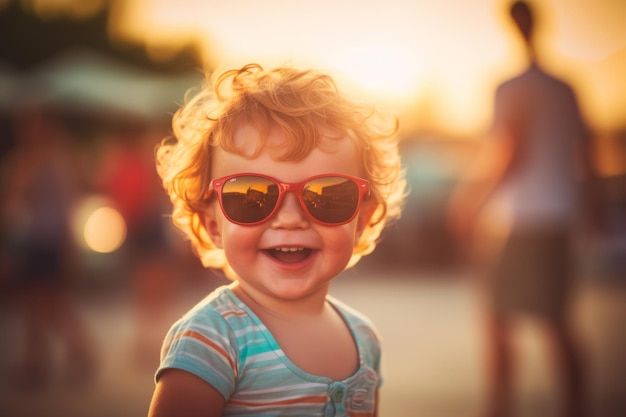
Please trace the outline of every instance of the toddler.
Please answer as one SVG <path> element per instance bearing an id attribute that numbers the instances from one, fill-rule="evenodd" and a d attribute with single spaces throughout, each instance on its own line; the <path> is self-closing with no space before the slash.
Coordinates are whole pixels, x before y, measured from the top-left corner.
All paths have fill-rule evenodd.
<path id="1" fill-rule="evenodd" d="M 173 325 L 165 339 L 149 416 L 376 416 L 379 384 L 380 348 L 376 331 L 367 318 L 328 295 L 331 280 L 372 251 L 387 220 L 399 217 L 405 187 L 397 146 L 397 120 L 390 122 L 371 109 L 349 101 L 341 95 L 330 76 L 313 71 L 283 68 L 268 71 L 254 64 L 218 75 L 176 113 L 173 121 L 174 137 L 166 139 L 157 149 L 157 168 L 173 204 L 173 222 L 188 236 L 195 251 L 206 267 L 222 269 L 233 282 L 215 290 Z"/>

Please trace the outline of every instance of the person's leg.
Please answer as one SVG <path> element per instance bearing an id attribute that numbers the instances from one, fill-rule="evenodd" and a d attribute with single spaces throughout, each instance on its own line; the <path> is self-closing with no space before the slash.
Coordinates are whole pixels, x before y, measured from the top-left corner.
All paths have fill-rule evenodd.
<path id="1" fill-rule="evenodd" d="M 49 332 L 49 317 L 46 310 L 48 306 L 48 295 L 46 289 L 35 287 L 25 289 L 21 300 L 24 322 L 24 344 L 23 354 L 18 367 L 16 381 L 22 388 L 35 389 L 40 388 L 47 383 L 50 377 L 52 355 L 51 354 L 51 342 Z"/>
<path id="2" fill-rule="evenodd" d="M 563 417 L 585 417 L 589 415 L 587 397 L 585 368 L 582 355 L 579 345 L 570 327 L 563 318 L 546 330 L 555 368 L 558 374 L 558 379 L 561 383 L 563 399 L 562 414 Z"/>
<path id="3" fill-rule="evenodd" d="M 73 301 L 63 289 L 58 288 L 51 292 L 50 308 L 49 312 L 50 316 L 54 323 L 55 330 L 62 339 L 65 346 L 67 358 L 67 364 L 64 369 L 65 373 L 64 377 L 69 381 L 79 383 L 85 382 L 91 378 L 95 369 L 95 355 L 93 343 L 88 330 Z"/>
<path id="4" fill-rule="evenodd" d="M 514 398 L 514 351 L 511 338 L 511 330 L 509 327 L 509 320 L 501 314 L 491 312 L 487 316 L 487 383 L 488 395 L 486 417 L 504 417 L 512 415 Z"/>

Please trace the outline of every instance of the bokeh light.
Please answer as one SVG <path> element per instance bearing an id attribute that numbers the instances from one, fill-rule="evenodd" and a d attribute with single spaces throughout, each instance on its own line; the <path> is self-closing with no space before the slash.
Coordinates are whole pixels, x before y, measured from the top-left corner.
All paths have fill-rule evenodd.
<path id="1" fill-rule="evenodd" d="M 81 201 L 77 206 L 73 218 L 73 227 L 75 239 L 79 245 L 85 249 L 100 253 L 111 253 L 118 249 L 123 243 L 126 237 L 126 223 L 119 211 L 112 207 L 109 200 L 100 196 L 89 196 Z"/>
<path id="2" fill-rule="evenodd" d="M 126 225 L 123 218 L 119 212 L 111 207 L 100 207 L 90 214 L 85 224 L 84 233 L 84 238 L 86 243 L 92 250 L 102 253 L 109 253 L 114 251 L 120 247 L 124 241 L 126 234 Z"/>

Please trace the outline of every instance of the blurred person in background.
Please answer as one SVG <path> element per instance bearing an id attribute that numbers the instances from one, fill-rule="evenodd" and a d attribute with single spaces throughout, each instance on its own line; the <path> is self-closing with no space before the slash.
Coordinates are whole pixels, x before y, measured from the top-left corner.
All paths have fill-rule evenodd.
<path id="1" fill-rule="evenodd" d="M 167 215 L 169 202 L 163 192 L 154 164 L 154 149 L 162 136 L 161 130 L 155 128 L 145 121 L 135 121 L 123 124 L 115 129 L 112 135 L 105 140 L 101 165 L 98 171 L 97 180 L 100 190 L 109 198 L 125 220 L 127 228 L 126 238 L 121 249 L 123 256 L 122 262 L 124 271 L 129 273 L 129 283 L 132 291 L 135 316 L 134 347 L 137 364 L 152 369 L 158 363 L 163 331 L 167 330 L 171 315 L 171 300 L 177 289 L 172 270 L 176 269 L 180 272 L 179 264 L 175 266 L 172 251 L 168 246 L 167 229 L 170 225 Z"/>
<path id="2" fill-rule="evenodd" d="M 544 71 L 538 62 L 535 41 L 535 21 L 530 5 L 518 0 L 510 8 L 510 15 L 524 42 L 530 64 L 526 70 L 498 87 L 495 98 L 495 113 L 489 141 L 450 198 L 450 223 L 462 244 L 472 244 L 471 233 L 479 222 L 505 219 L 506 232 L 499 248 L 492 253 L 494 262 L 489 276 L 487 294 L 487 319 L 489 363 L 489 398 L 486 417 L 513 416 L 515 369 L 515 347 L 513 341 L 516 318 L 529 317 L 540 323 L 562 388 L 561 416 L 582 417 L 588 415 L 586 380 L 583 352 L 568 318 L 568 302 L 572 293 L 575 275 L 572 256 L 574 233 L 583 210 L 590 231 L 599 232 L 603 230 L 601 204 L 592 161 L 592 152 L 589 131 L 582 118 L 574 92 L 567 84 Z"/>
<path id="3" fill-rule="evenodd" d="M 16 295 L 15 301 L 22 314 L 25 345 L 20 345 L 22 338 L 14 336 L 6 339 L 16 343 L 15 350 L 21 353 L 14 381 L 19 385 L 28 388 L 38 388 L 52 382 L 58 360 L 54 356 L 57 339 L 61 340 L 65 353 L 62 377 L 73 382 L 83 382 L 90 377 L 94 369 L 94 355 L 91 338 L 68 292 L 74 276 L 75 249 L 70 230 L 70 215 L 75 195 L 73 165 L 62 134 L 51 108 L 26 97 L 25 102 L 16 112 L 13 127 L 15 145 L 2 162 L 0 177 L 3 202 L 1 216 L 4 237 L 3 248 L 11 293 Z"/>

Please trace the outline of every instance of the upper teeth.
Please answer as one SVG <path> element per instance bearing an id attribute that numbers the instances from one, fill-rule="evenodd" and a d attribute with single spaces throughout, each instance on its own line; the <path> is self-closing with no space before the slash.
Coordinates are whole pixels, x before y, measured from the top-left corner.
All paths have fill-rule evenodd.
<path id="1" fill-rule="evenodd" d="M 275 248 L 273 249 L 277 251 L 288 252 L 293 252 L 300 251 L 304 250 L 304 248 L 288 247 L 284 247 L 280 248 Z"/>

